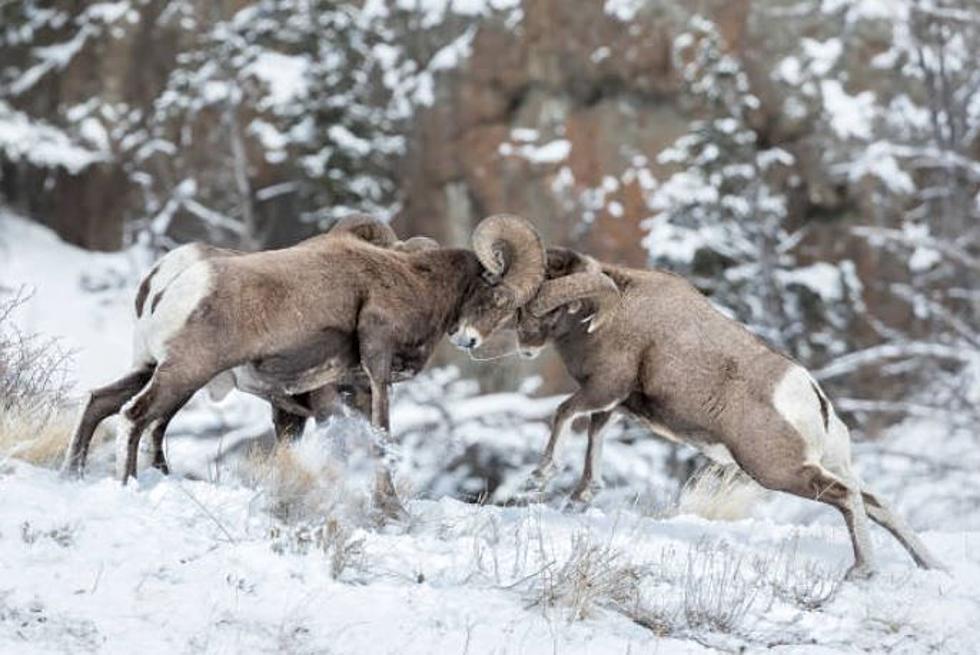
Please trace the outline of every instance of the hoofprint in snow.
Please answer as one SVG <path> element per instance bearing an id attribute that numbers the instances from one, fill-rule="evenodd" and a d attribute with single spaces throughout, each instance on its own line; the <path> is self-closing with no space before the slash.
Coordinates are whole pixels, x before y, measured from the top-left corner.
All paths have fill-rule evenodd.
<path id="1" fill-rule="evenodd" d="M 555 399 L 529 400 L 520 394 L 450 397 L 441 404 L 412 403 L 430 384 L 445 396 L 438 374 L 412 386 L 392 413 L 395 432 L 416 435 L 405 443 L 400 477 L 433 500 L 411 500 L 411 524 L 378 531 L 349 499 L 323 517 L 281 522 L 266 487 L 213 462 L 218 454 L 234 451 L 268 429 L 268 408 L 239 394 L 216 407 L 198 399 L 176 419 L 168 452 L 175 469 L 203 481 L 145 473 L 126 489 L 111 479 L 103 448 L 84 482 L 64 482 L 53 473 L 12 459 L 0 462 L 0 652 L 148 652 L 567 653 L 688 652 L 771 647 L 794 652 L 879 651 L 973 653 L 980 637 L 980 511 L 965 489 L 976 454 L 968 443 L 939 439 L 953 467 L 940 479 L 917 480 L 907 456 L 938 428 L 910 423 L 888 441 L 895 457 L 873 444 L 858 444 L 856 458 L 868 476 L 910 519 L 952 574 L 918 571 L 892 538 L 876 528 L 872 533 L 882 573 L 870 582 L 838 585 L 851 552 L 840 518 L 818 504 L 780 496 L 757 506 L 754 519 L 714 523 L 691 515 L 657 519 L 644 504 L 629 504 L 639 481 L 655 487 L 663 473 L 649 464 L 659 447 L 655 440 L 608 444 L 605 473 L 611 484 L 596 508 L 582 514 L 562 512 L 560 492 L 549 504 L 509 509 L 466 504 L 441 496 L 460 484 L 444 473 L 446 455 L 478 442 L 493 444 L 514 470 L 501 488 L 516 490 L 548 435 L 539 420 L 553 410 Z M 0 214 L 0 282 L 9 289 L 28 283 L 37 293 L 16 317 L 22 329 L 61 337 L 75 350 L 79 390 L 106 382 L 126 368 L 130 355 L 132 286 L 149 259 L 138 251 L 102 256 L 71 248 L 37 225 Z M 311 430 L 296 448 L 297 456 L 312 464 L 336 454 L 336 433 Z M 367 496 L 369 478 L 350 456 L 340 467 L 344 489 Z M 572 439 L 562 459 L 569 487 L 580 464 L 584 444 Z M 491 417 L 504 410 L 526 417 L 527 425 L 496 425 Z M 432 433 L 435 413 L 456 427 L 450 435 Z M 364 437 L 355 420 L 344 431 Z"/>

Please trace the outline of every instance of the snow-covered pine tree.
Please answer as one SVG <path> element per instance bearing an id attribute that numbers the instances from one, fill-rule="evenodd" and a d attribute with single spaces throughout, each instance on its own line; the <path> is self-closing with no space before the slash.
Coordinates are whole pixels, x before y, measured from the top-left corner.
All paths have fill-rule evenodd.
<path id="1" fill-rule="evenodd" d="M 676 172 L 659 185 L 649 201 L 655 214 L 644 223 L 649 233 L 644 242 L 653 263 L 684 272 L 719 305 L 726 308 L 770 342 L 805 361 L 812 361 L 818 352 L 840 346 L 831 333 L 846 326 L 847 314 L 841 301 L 852 292 L 847 269 L 825 263 L 803 266 L 794 251 L 804 231 L 791 230 L 787 199 L 794 157 L 782 148 L 765 146 L 749 119 L 760 103 L 750 89 L 748 78 L 738 59 L 726 52 L 725 42 L 713 23 L 697 15 L 674 41 L 674 61 L 681 75 L 687 105 L 698 118 L 691 123 L 689 131 L 658 156 L 659 162 L 676 166 Z"/>
<path id="2" fill-rule="evenodd" d="M 896 375 L 913 376 L 917 381 L 908 397 L 896 402 L 858 401 L 847 403 L 853 407 L 898 415 L 928 415 L 940 418 L 954 429 L 958 426 L 973 432 L 980 414 L 980 297 L 974 281 L 980 277 L 980 168 L 974 158 L 980 139 L 980 72 L 975 63 L 980 46 L 980 8 L 971 0 L 907 0 L 895 4 L 890 46 L 870 63 L 877 68 L 896 71 L 902 78 L 901 92 L 890 98 L 873 143 L 852 151 L 851 177 L 874 177 L 880 201 L 877 218 L 853 229 L 885 255 L 905 264 L 899 275 L 872 281 L 878 293 L 893 295 L 897 304 L 907 305 L 913 318 L 898 329 L 880 329 L 884 342 L 834 365 L 840 375 L 872 364 Z"/>
<path id="3" fill-rule="evenodd" d="M 165 242 L 177 223 L 181 241 L 200 229 L 211 240 L 253 249 L 267 242 L 278 218 L 262 208 L 266 201 L 290 193 L 295 212 L 308 220 L 311 230 L 328 227 L 337 216 L 354 210 L 384 213 L 394 204 L 393 162 L 404 144 L 388 111 L 388 92 L 381 80 L 381 63 L 370 54 L 386 33 L 379 21 L 354 4 L 318 0 L 261 0 L 229 16 L 217 15 L 219 6 L 174 3 L 165 20 L 202 21 L 210 25 L 190 47 L 184 48 L 148 123 L 149 138 L 133 154 L 130 171 L 146 191 L 148 219 L 138 228 Z M 181 155 L 185 151 L 208 157 L 209 161 L 192 161 Z M 194 140 L 206 140 L 208 149 L 187 148 Z M 255 189 L 256 177 L 266 182 Z"/>

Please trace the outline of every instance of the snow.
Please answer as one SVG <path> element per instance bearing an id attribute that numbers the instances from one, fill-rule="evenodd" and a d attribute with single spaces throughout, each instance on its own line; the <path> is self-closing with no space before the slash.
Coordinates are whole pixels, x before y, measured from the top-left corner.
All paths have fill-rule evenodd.
<path id="1" fill-rule="evenodd" d="M 801 43 L 803 51 L 810 60 L 809 67 L 813 74 L 821 78 L 827 75 L 835 65 L 843 51 L 843 46 L 839 38 L 834 38 L 821 42 L 808 38 L 804 38 Z"/>
<path id="2" fill-rule="evenodd" d="M 724 233 L 720 226 L 712 226 L 699 230 L 688 229 L 674 224 L 661 218 L 654 218 L 643 223 L 648 232 L 643 241 L 643 245 L 653 259 L 671 261 L 683 264 L 692 263 L 699 250 L 721 241 L 724 237 Z"/>
<path id="3" fill-rule="evenodd" d="M 709 522 L 687 515 L 665 520 L 642 517 L 632 512 L 569 514 L 542 507 L 502 508 L 467 505 L 450 499 L 411 502 L 413 522 L 410 528 L 357 529 L 352 537 L 362 540 L 360 561 L 334 580 L 328 558 L 316 549 L 275 548 L 277 524 L 254 504 L 256 490 L 232 483 L 218 484 L 147 475 L 127 489 L 106 478 L 67 484 L 48 471 L 13 462 L 0 473 L 0 495 L 8 500 L 0 508 L 0 652 L 35 652 L 170 652 L 503 653 L 717 652 L 698 643 L 647 631 L 612 609 L 596 608 L 582 621 L 571 621 L 561 609 L 534 606 L 535 571 L 569 558 L 574 535 L 617 550 L 628 564 L 652 567 L 665 577 L 685 565 L 691 546 L 706 538 L 719 541 L 727 557 L 768 557 L 795 547 L 804 559 L 833 570 L 849 555 L 846 535 L 820 526 L 801 528 L 761 521 Z M 975 555 L 980 532 L 927 533 L 923 537 L 940 557 L 955 563 L 951 576 L 911 569 L 902 552 L 879 539 L 884 570 L 877 581 L 845 586 L 819 611 L 804 611 L 786 602 L 756 603 L 745 624 L 763 640 L 780 634 L 794 644 L 815 644 L 805 652 L 847 652 L 890 644 L 899 652 L 940 647 L 944 653 L 970 653 L 979 635 L 975 622 L 980 564 Z M 683 588 L 658 591 L 659 602 L 682 604 Z M 729 637 L 705 631 L 698 641 L 723 645 Z"/>
<path id="4" fill-rule="evenodd" d="M 525 143 L 517 146 L 507 142 L 501 143 L 498 148 L 499 154 L 506 157 L 514 156 L 522 158 L 534 164 L 555 164 L 566 160 L 571 152 L 571 143 L 566 139 L 556 139 L 547 143 L 539 145 L 531 143 Z"/>
<path id="5" fill-rule="evenodd" d="M 843 279 L 842 273 L 838 267 L 828 262 L 817 262 L 808 266 L 787 270 L 778 271 L 779 280 L 785 285 L 796 284 L 806 287 L 822 298 L 825 303 L 831 304 L 845 299 Z"/>
<path id="6" fill-rule="evenodd" d="M 132 4 L 129 0 L 121 0 L 117 2 L 103 2 L 93 3 L 86 8 L 81 18 L 84 19 L 91 18 L 107 24 L 115 22 L 127 14 L 131 14 Z"/>
<path id="7" fill-rule="evenodd" d="M 80 122 L 79 129 L 80 136 L 101 152 L 108 152 L 110 148 L 108 133 L 99 120 L 90 116 L 85 118 Z"/>
<path id="8" fill-rule="evenodd" d="M 368 154 L 371 149 L 371 143 L 355 135 L 342 125 L 337 124 L 331 126 L 328 131 L 329 138 L 339 147 L 354 156 L 363 156 Z"/>
<path id="9" fill-rule="evenodd" d="M 248 125 L 248 132 L 258 137 L 265 151 L 264 155 L 266 160 L 272 163 L 278 163 L 283 161 L 287 158 L 286 148 L 290 142 L 288 136 L 279 131 L 275 125 L 261 119 L 255 119 Z"/>
<path id="10" fill-rule="evenodd" d="M 475 27 L 470 27 L 454 41 L 441 49 L 433 56 L 429 63 L 428 70 L 433 71 L 450 70 L 456 68 L 463 62 L 469 58 L 472 50 L 472 42 L 476 32 Z"/>
<path id="11" fill-rule="evenodd" d="M 790 166 L 795 163 L 795 159 L 792 154 L 781 148 L 775 147 L 760 151 L 757 155 L 757 161 L 759 165 L 763 170 L 767 169 L 773 165 L 778 164 L 784 166 Z"/>
<path id="12" fill-rule="evenodd" d="M 880 20 L 892 22 L 908 13 L 908 3 L 900 0 L 823 0 L 821 11 L 830 14 L 845 10 L 848 22 L 856 22 L 862 20 Z"/>
<path id="13" fill-rule="evenodd" d="M 515 14 L 520 13 L 521 0 L 397 0 L 394 4 L 400 10 L 419 14 L 422 28 L 427 29 L 439 25 L 450 15 L 473 17 L 489 15 L 494 12 L 499 12 L 507 14 Z M 366 4 L 365 10 L 369 15 L 384 16 L 388 15 L 386 3 L 373 1 Z"/>
<path id="14" fill-rule="evenodd" d="M 108 155 L 105 151 L 90 149 L 76 143 L 66 134 L 59 129 L 46 123 L 32 119 L 25 114 L 13 109 L 0 99 L 0 148 L 7 157 L 15 161 L 25 160 L 37 166 L 48 167 L 62 167 L 72 174 L 77 173 L 92 164 L 107 159 Z M 92 134 L 90 126 L 88 136 Z"/>
<path id="15" fill-rule="evenodd" d="M 259 53 L 254 62 L 244 69 L 245 74 L 254 76 L 262 81 L 268 86 L 269 94 L 266 102 L 273 107 L 279 108 L 286 107 L 292 102 L 306 93 L 307 89 L 307 79 L 310 63 L 308 57 L 297 55 L 286 55 L 281 53 L 264 50 Z"/>
<path id="16" fill-rule="evenodd" d="M 859 181 L 866 176 L 876 177 L 892 194 L 905 195 L 914 193 L 916 189 L 915 182 L 911 177 L 899 164 L 893 154 L 894 148 L 888 142 L 875 142 L 862 150 L 859 158 L 846 166 L 849 179 L 853 182 Z"/>
<path id="17" fill-rule="evenodd" d="M 82 26 L 71 39 L 63 43 L 33 48 L 31 53 L 40 61 L 22 74 L 10 87 L 10 91 L 15 95 L 21 94 L 32 88 L 40 79 L 50 71 L 65 67 L 81 49 L 89 38 L 95 31 L 88 26 Z"/>
<path id="18" fill-rule="evenodd" d="M 876 113 L 875 94 L 870 91 L 863 91 L 853 96 L 846 93 L 838 80 L 821 80 L 820 85 L 824 106 L 832 128 L 839 137 L 843 139 L 855 138 L 860 139 L 867 139 L 871 137 L 873 122 Z"/>
<path id="19" fill-rule="evenodd" d="M 72 373 L 82 388 L 104 384 L 117 372 L 125 370 L 131 357 L 131 329 L 130 318 L 136 277 L 146 263 L 145 256 L 137 251 L 117 253 L 91 253 L 66 244 L 47 229 L 0 210 L 0 289 L 15 289 L 22 283 L 34 294 L 32 300 L 22 307 L 17 317 L 21 329 L 60 339 L 63 346 L 75 354 Z"/>
<path id="20" fill-rule="evenodd" d="M 633 20 L 639 12 L 645 5 L 644 0 L 605 0 L 604 12 L 622 22 L 629 22 Z"/>
<path id="21" fill-rule="evenodd" d="M 786 57 L 780 61 L 776 68 L 774 75 L 791 86 L 799 86 L 803 81 L 802 67 L 799 58 L 791 55 Z"/>

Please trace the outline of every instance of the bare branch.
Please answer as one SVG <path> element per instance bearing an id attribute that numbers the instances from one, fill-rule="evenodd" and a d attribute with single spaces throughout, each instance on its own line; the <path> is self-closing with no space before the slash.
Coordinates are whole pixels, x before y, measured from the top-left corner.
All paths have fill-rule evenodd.
<path id="1" fill-rule="evenodd" d="M 813 372 L 813 376 L 818 380 L 825 380 L 851 373 L 867 365 L 898 358 L 929 357 L 967 362 L 975 355 L 969 352 L 964 352 L 963 348 L 939 343 L 917 342 L 908 342 L 899 344 L 883 344 L 848 354 L 835 360 L 826 366 Z"/>
<path id="2" fill-rule="evenodd" d="M 869 239 L 881 239 L 900 243 L 911 248 L 923 246 L 934 249 L 954 259 L 961 264 L 970 268 L 980 271 L 980 261 L 968 253 L 944 240 L 932 237 L 919 235 L 912 237 L 901 230 L 868 226 L 855 226 L 850 229 L 855 235 Z"/>

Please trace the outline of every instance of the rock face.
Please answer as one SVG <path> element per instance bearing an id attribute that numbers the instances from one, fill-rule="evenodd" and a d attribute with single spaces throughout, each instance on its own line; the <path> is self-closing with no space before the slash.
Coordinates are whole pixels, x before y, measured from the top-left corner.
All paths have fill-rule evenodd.
<path id="1" fill-rule="evenodd" d="M 606 12 L 602 2 L 572 3 L 550 0 L 525 4 L 524 18 L 517 30 L 500 23 L 487 23 L 477 32 L 467 64 L 446 77 L 436 104 L 416 115 L 401 173 L 404 205 L 394 224 L 407 233 L 429 233 L 445 243 L 462 244 L 481 217 L 498 212 L 515 212 L 533 219 L 547 243 L 581 248 L 603 259 L 641 267 L 647 262 L 640 222 L 648 216 L 640 178 L 620 181 L 636 157 L 648 161 L 685 131 L 689 122 L 677 106 L 677 85 L 669 47 L 681 15 L 676 7 L 665 6 L 633 23 L 624 23 Z M 512 359 L 496 362 L 490 375 L 503 383 L 527 372 L 528 365 Z M 561 364 L 550 359 L 533 367 L 542 370 L 551 390 L 565 386 Z M 489 367 L 468 365 L 474 374 Z M 653 161 L 653 171 L 665 172 Z"/>
<path id="2" fill-rule="evenodd" d="M 694 22 L 702 20 L 719 33 L 724 53 L 744 71 L 754 104 L 746 117 L 759 150 L 784 151 L 787 164 L 778 181 L 796 264 L 828 262 L 839 268 L 838 285 L 851 290 L 833 302 L 858 307 L 845 321 L 800 276 L 802 323 L 787 330 L 819 333 L 812 365 L 821 366 L 830 355 L 878 343 L 887 335 L 928 330 L 908 299 L 897 302 L 894 287 L 915 282 L 907 245 L 890 250 L 847 231 L 854 223 L 907 231 L 909 207 L 929 208 L 917 188 L 936 182 L 927 172 L 906 173 L 901 153 L 926 142 L 930 91 L 905 70 L 915 65 L 915 35 L 925 40 L 930 22 L 903 1 L 887 16 L 868 3 L 726 1 L 558 0 L 423 3 L 239 1 L 215 3 L 152 0 L 79 7 L 73 2 L 5 4 L 0 16 L 0 46 L 0 197 L 85 248 L 116 249 L 143 231 L 162 247 L 196 237 L 251 247 L 284 245 L 327 227 L 343 211 L 391 209 L 397 231 L 431 235 L 446 244 L 462 245 L 482 216 L 510 211 L 532 218 L 548 243 L 581 248 L 602 259 L 640 267 L 650 263 L 649 233 L 659 211 L 655 191 L 683 166 L 662 155 L 692 130 L 692 121 L 719 117 L 710 107 L 693 103 L 676 48 Z M 513 387 L 515 376 L 544 371 L 549 391 L 568 387 L 558 363 L 502 360 L 493 366 L 475 365 L 446 350 L 436 359 L 463 364 L 490 388 Z M 956 23 L 964 38 L 942 47 L 950 63 L 970 52 L 972 32 Z M 971 139 L 943 146 L 967 161 L 978 159 L 977 129 Z M 959 198 L 973 198 L 979 176 L 963 175 L 956 184 Z M 856 377 L 840 386 L 853 393 L 881 377 Z M 961 218 L 978 212 L 963 200 Z M 976 253 L 976 236 L 960 248 Z M 924 233 L 940 236 L 944 227 L 936 224 Z"/>

